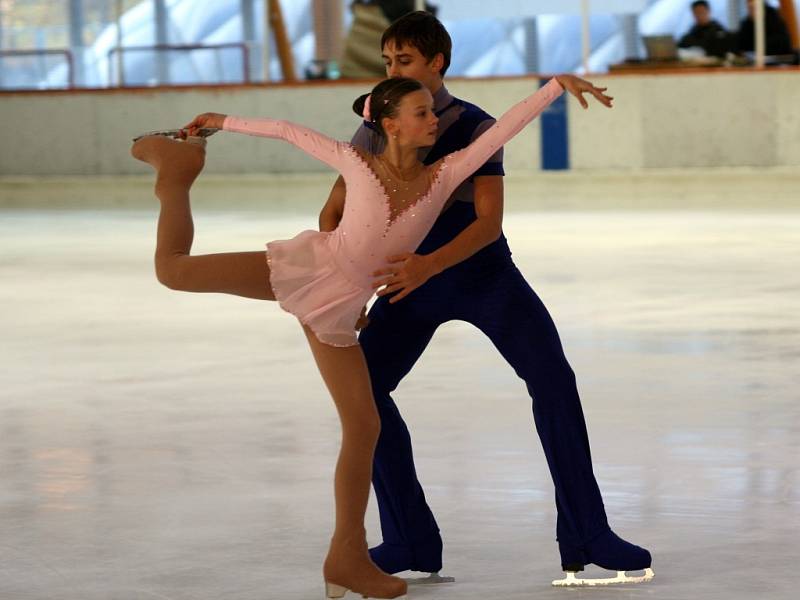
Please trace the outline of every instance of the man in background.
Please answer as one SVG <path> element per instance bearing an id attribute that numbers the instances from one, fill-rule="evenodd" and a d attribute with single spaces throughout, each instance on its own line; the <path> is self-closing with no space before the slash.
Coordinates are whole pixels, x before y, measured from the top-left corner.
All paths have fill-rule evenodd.
<path id="1" fill-rule="evenodd" d="M 715 56 L 723 59 L 732 48 L 732 38 L 728 31 L 718 22 L 712 18 L 710 4 L 705 0 L 698 0 L 691 3 L 691 9 L 696 23 L 678 42 L 679 48 L 701 47 L 708 56 Z"/>
<path id="2" fill-rule="evenodd" d="M 793 53 L 790 35 L 787 26 L 778 10 L 764 2 L 764 9 L 766 36 L 766 55 L 788 55 Z M 748 16 L 742 20 L 737 37 L 736 50 L 741 53 L 755 51 L 755 29 L 754 20 L 756 0 L 748 0 L 747 4 Z"/>

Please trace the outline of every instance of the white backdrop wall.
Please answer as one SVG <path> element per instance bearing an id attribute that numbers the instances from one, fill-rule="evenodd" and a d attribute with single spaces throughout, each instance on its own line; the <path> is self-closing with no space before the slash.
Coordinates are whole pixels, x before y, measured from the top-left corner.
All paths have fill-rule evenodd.
<path id="1" fill-rule="evenodd" d="M 608 86 L 617 103 L 612 111 L 594 103 L 587 112 L 571 99 L 568 112 L 571 167 L 577 169 L 769 166 L 800 166 L 800 70 L 783 71 L 610 76 L 594 78 L 597 83 Z M 0 112 L 3 124 L 3 142 L 0 146 L 0 176 L 108 175 L 146 173 L 148 168 L 129 157 L 130 138 L 139 132 L 183 125 L 198 112 L 213 111 L 249 116 L 266 116 L 300 122 L 339 139 L 348 139 L 360 122 L 350 108 L 354 98 L 368 89 L 370 84 L 312 84 L 287 86 L 127 90 L 22 93 L 0 92 Z M 220 133 L 210 139 L 208 171 L 220 173 L 264 173 L 322 171 L 328 168 L 281 142 Z M 536 88 L 538 80 L 530 78 L 448 81 L 448 87 L 455 95 L 479 104 L 495 116 Z M 506 169 L 510 172 L 540 169 L 540 129 L 537 121 L 506 147 Z"/>

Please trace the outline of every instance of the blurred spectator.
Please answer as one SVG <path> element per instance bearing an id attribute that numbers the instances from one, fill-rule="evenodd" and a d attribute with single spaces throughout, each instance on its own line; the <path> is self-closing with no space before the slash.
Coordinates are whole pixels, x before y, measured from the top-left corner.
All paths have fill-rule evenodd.
<path id="1" fill-rule="evenodd" d="M 766 55 L 787 55 L 793 53 L 790 35 L 787 27 L 779 11 L 764 2 L 766 37 Z M 747 0 L 748 16 L 742 20 L 737 37 L 736 48 L 738 52 L 752 52 L 755 48 L 755 29 L 754 24 L 755 0 Z"/>
<path id="2" fill-rule="evenodd" d="M 732 37 L 726 29 L 718 22 L 711 18 L 711 9 L 709 3 L 705 0 L 698 0 L 691 3 L 691 9 L 695 19 L 695 25 L 677 42 L 680 48 L 698 47 L 703 49 L 708 56 L 713 56 L 724 58 L 732 48 Z"/>
<path id="3" fill-rule="evenodd" d="M 415 0 L 355 0 L 352 4 L 353 20 L 351 28 L 345 40 L 345 48 L 341 63 L 341 76 L 347 78 L 373 79 L 386 77 L 386 70 L 381 54 L 380 41 L 383 33 L 393 21 L 410 12 L 415 10 Z M 435 15 L 437 8 L 426 4 L 426 10 Z"/>
<path id="4" fill-rule="evenodd" d="M 306 68 L 305 75 L 307 79 L 337 79 L 339 75 L 339 67 L 338 63 L 341 58 L 343 38 L 342 32 L 343 18 L 341 1 L 321 0 L 313 0 L 313 18 L 315 42 L 314 58 Z"/>
<path id="5" fill-rule="evenodd" d="M 406 14 L 415 10 L 416 3 L 415 0 L 378 0 L 372 3 L 379 5 L 390 24 Z M 437 8 L 425 2 L 425 10 L 435 16 L 437 12 Z"/>

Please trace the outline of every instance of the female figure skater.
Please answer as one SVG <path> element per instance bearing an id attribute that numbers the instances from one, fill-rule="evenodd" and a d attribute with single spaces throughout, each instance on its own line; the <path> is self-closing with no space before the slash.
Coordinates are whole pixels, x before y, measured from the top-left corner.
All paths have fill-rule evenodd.
<path id="1" fill-rule="evenodd" d="M 429 91 L 415 79 L 395 78 L 378 83 L 364 104 L 363 115 L 386 138 L 386 149 L 381 155 L 371 155 L 299 125 L 271 119 L 246 119 L 214 113 L 201 114 L 185 127 L 186 142 L 155 135 L 142 137 L 132 147 L 133 156 L 152 165 L 157 172 L 155 192 L 161 203 L 155 259 L 157 279 L 167 287 L 180 291 L 224 293 L 265 300 L 277 300 L 283 309 L 295 315 L 301 323 L 322 376 L 336 404 L 342 427 L 342 443 L 335 473 L 335 529 L 323 568 L 327 598 L 341 598 L 348 590 L 373 598 L 398 598 L 407 592 L 407 582 L 382 572 L 369 558 L 363 521 L 368 500 L 374 449 L 381 428 L 366 365 L 355 331 L 363 308 L 381 284 L 389 294 L 394 290 L 392 280 L 376 284 L 375 272 L 385 267 L 387 258 L 413 252 L 429 231 L 454 189 L 564 91 L 556 78 L 505 113 L 496 124 L 466 148 L 426 166 L 418 160 L 417 149 L 435 143 L 438 119 L 432 112 L 433 100 Z M 266 261 L 262 251 L 191 256 L 193 229 L 188 190 L 204 165 L 204 140 L 193 135 L 205 127 L 285 140 L 342 173 L 347 192 L 344 215 L 337 229 L 331 232 L 304 231 L 292 239 L 267 243 Z"/>

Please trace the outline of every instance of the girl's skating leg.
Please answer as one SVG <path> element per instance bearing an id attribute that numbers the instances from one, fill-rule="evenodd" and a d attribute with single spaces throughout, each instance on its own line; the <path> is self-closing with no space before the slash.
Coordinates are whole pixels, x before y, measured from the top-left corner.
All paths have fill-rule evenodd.
<path id="1" fill-rule="evenodd" d="M 324 381 L 334 400 L 342 425 L 342 443 L 336 467 L 334 487 L 336 512 L 335 529 L 323 571 L 326 582 L 375 598 L 394 598 L 405 594 L 407 585 L 402 579 L 390 576 L 379 570 L 369 558 L 364 527 L 364 517 L 368 501 L 374 451 L 380 429 L 380 421 L 373 397 L 366 363 L 360 346 L 336 347 L 321 343 L 308 327 L 304 327 L 313 354 Z"/>

